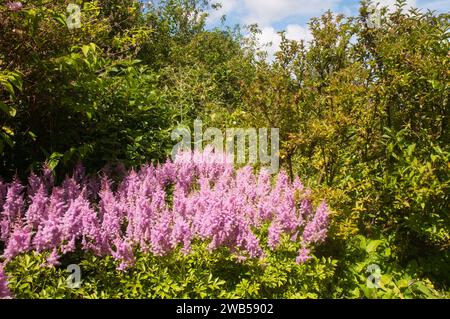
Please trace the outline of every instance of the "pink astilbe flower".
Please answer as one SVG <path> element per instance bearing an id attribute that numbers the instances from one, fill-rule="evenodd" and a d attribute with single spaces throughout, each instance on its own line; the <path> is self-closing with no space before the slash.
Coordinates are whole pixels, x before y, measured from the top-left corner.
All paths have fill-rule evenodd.
<path id="1" fill-rule="evenodd" d="M 81 239 L 83 247 L 87 250 L 91 249 L 95 251 L 101 248 L 95 245 L 100 243 L 99 225 L 96 212 L 91 208 L 89 203 L 86 198 L 86 191 L 83 190 L 79 197 L 72 201 L 62 220 L 62 235 L 67 244 L 62 247 L 63 252 L 73 251 L 75 248 L 75 244 L 78 239 Z"/>
<path id="2" fill-rule="evenodd" d="M 264 254 L 259 241 L 255 234 L 248 228 L 243 232 L 238 235 L 237 242 L 238 243 L 237 247 L 241 248 L 248 253 L 248 255 L 252 258 L 262 257 Z"/>
<path id="3" fill-rule="evenodd" d="M 190 247 L 192 236 L 191 228 L 188 221 L 182 216 L 177 216 L 175 219 L 171 237 L 171 244 L 172 248 L 176 248 L 179 243 L 183 244 L 182 253 L 189 253 L 191 247 Z"/>
<path id="4" fill-rule="evenodd" d="M 110 187 L 110 182 L 105 179 L 102 182 L 102 186 L 99 197 L 100 197 L 100 201 L 99 205 L 100 213 L 99 213 L 101 220 L 100 231 L 101 245 L 103 253 L 106 253 L 110 251 L 110 244 L 123 235 L 121 230 L 122 220 L 124 216 L 120 206 Z"/>
<path id="5" fill-rule="evenodd" d="M 38 252 L 56 247 L 62 244 L 62 219 L 69 206 L 64 198 L 65 191 L 61 188 L 55 187 L 52 191 L 47 209 L 47 214 L 42 219 L 37 227 L 36 234 L 33 239 L 33 245 Z"/>
<path id="6" fill-rule="evenodd" d="M 258 214 L 259 219 L 266 221 L 271 220 L 273 216 L 271 201 L 270 197 L 271 193 L 270 175 L 267 170 L 264 169 L 260 171 L 256 187 L 256 192 L 258 200 L 257 204 Z"/>
<path id="7" fill-rule="evenodd" d="M 304 191 L 303 198 L 301 201 L 300 206 L 300 217 L 302 222 L 304 223 L 309 219 L 310 219 L 313 212 L 312 202 L 310 198 L 311 194 L 311 190 L 308 189 Z"/>
<path id="8" fill-rule="evenodd" d="M 30 176 L 28 178 L 28 185 L 27 192 L 30 197 L 34 196 L 37 191 L 41 188 L 42 181 L 41 180 L 34 172 L 31 172 Z"/>
<path id="9" fill-rule="evenodd" d="M 15 222 L 21 218 L 22 213 L 24 209 L 24 203 L 23 192 L 24 188 L 16 178 L 9 186 L 7 192 L 6 199 L 3 205 L 3 210 L 0 214 L 0 241 L 7 241 L 13 228 Z"/>
<path id="10" fill-rule="evenodd" d="M 31 248 L 31 234 L 30 230 L 25 227 L 17 227 L 12 233 L 7 243 L 6 247 L 4 251 L 3 256 L 6 260 L 10 260 L 21 253 L 29 251 Z"/>
<path id="11" fill-rule="evenodd" d="M 62 239 L 60 225 L 60 221 L 52 215 L 49 215 L 49 218 L 43 223 L 39 226 L 36 234 L 33 239 L 33 245 L 38 252 L 48 249 L 51 249 L 58 246 L 62 244 Z"/>
<path id="12" fill-rule="evenodd" d="M 53 249 L 49 256 L 46 259 L 46 266 L 51 267 L 49 268 L 54 267 L 60 265 L 59 257 L 60 259 L 60 257 L 57 252 L 57 248 Z"/>
<path id="13" fill-rule="evenodd" d="M 277 222 L 273 222 L 270 226 L 268 230 L 268 245 L 272 250 L 276 249 L 279 245 L 281 237 L 282 231 L 283 231 L 282 226 Z"/>
<path id="14" fill-rule="evenodd" d="M 310 250 L 304 247 L 300 249 L 298 257 L 296 258 L 296 262 L 299 264 L 301 264 L 312 258 L 310 254 Z"/>
<path id="15" fill-rule="evenodd" d="M 23 8 L 23 4 L 21 2 L 15 1 L 13 2 L 7 2 L 6 4 L 7 8 L 11 11 L 19 11 Z"/>
<path id="16" fill-rule="evenodd" d="M 50 188 L 51 187 L 54 185 L 54 179 L 53 172 L 49 165 L 49 163 L 45 162 L 42 168 L 42 175 L 41 180 L 46 186 Z"/>
<path id="17" fill-rule="evenodd" d="M 101 187 L 101 181 L 99 177 L 95 176 L 92 176 L 87 178 L 86 187 L 88 198 L 93 201 L 98 201 L 98 198 Z"/>
<path id="18" fill-rule="evenodd" d="M 47 211 L 49 199 L 46 191 L 44 185 L 40 185 L 39 189 L 35 193 L 31 197 L 30 195 L 31 203 L 27 210 L 25 214 L 26 221 L 31 227 L 36 228 L 38 227 L 41 221 L 46 219 L 48 211 Z"/>
<path id="19" fill-rule="evenodd" d="M 172 233 L 171 228 L 172 220 L 172 216 L 169 211 L 164 211 L 159 218 L 155 226 L 152 230 L 150 237 L 151 243 L 151 249 L 154 254 L 158 256 L 162 256 L 166 254 L 170 251 L 171 247 L 171 235 Z"/>
<path id="20" fill-rule="evenodd" d="M 324 201 L 314 212 L 311 197 L 311 190 L 305 188 L 298 177 L 292 183 L 285 172 L 281 172 L 273 179 L 267 170 L 261 170 L 257 175 L 250 166 L 235 170 L 231 159 L 226 155 L 214 152 L 207 147 L 203 153 L 181 152 L 175 161 L 156 165 L 149 164 L 127 172 L 123 166 L 120 173 L 121 180 L 115 183 L 117 172 L 105 169 L 103 177 L 88 177 L 80 166 L 58 186 L 54 185 L 52 172 L 46 167 L 39 177 L 33 173 L 29 177 L 27 190 L 16 180 L 9 184 L 0 181 L 0 239 L 5 247 L 4 255 L 8 260 L 20 253 L 33 249 L 39 252 L 48 251 L 47 266 L 58 265 L 60 256 L 78 249 L 100 255 L 112 255 L 120 264 L 117 269 L 124 270 L 134 265 L 136 251 L 162 256 L 178 250 L 185 254 L 190 253 L 192 243 L 202 241 L 208 243 L 208 250 L 227 249 L 241 260 L 249 258 L 264 258 L 266 249 L 277 250 L 283 238 L 290 238 L 294 244 L 303 245 L 296 260 L 300 264 L 309 259 L 314 245 L 324 240 L 328 229 L 329 209 Z M 267 238 L 262 238 L 267 228 Z"/>
<path id="21" fill-rule="evenodd" d="M 277 218 L 282 226 L 284 231 L 288 233 L 293 233 L 299 227 L 300 223 L 299 217 L 297 215 L 296 204 L 294 195 L 295 195 L 294 189 L 291 188 L 287 186 L 278 205 L 278 214 Z"/>
<path id="22" fill-rule="evenodd" d="M 0 299 L 9 299 L 13 298 L 13 296 L 8 286 L 7 277 L 4 271 L 4 265 L 2 264 L 0 264 Z"/>
<path id="23" fill-rule="evenodd" d="M 303 233 L 303 240 L 305 244 L 318 243 L 324 241 L 327 235 L 328 223 L 329 212 L 327 204 L 323 202 L 317 209 L 315 214 L 313 218 L 306 226 Z"/>
<path id="24" fill-rule="evenodd" d="M 34 173 L 34 172 L 31 173 L 28 179 L 28 185 L 27 192 L 30 197 L 34 196 L 37 191 L 41 188 L 44 188 L 47 193 L 53 186 L 54 184 L 54 179 L 53 174 L 49 167 L 48 168 L 48 164 L 44 164 L 43 168 L 42 169 L 42 174 L 39 176 Z"/>
<path id="25" fill-rule="evenodd" d="M 133 252 L 132 244 L 127 240 L 122 240 L 118 239 L 114 242 L 114 246 L 117 248 L 114 250 L 112 250 L 112 255 L 115 259 L 120 261 L 121 262 L 117 269 L 123 271 L 127 269 L 128 268 L 133 266 L 135 262 L 135 258 Z"/>
<path id="26" fill-rule="evenodd" d="M 74 200 L 80 196 L 82 190 L 82 186 L 76 182 L 75 178 L 70 178 L 66 177 L 66 178 L 62 183 L 61 187 L 59 188 L 63 191 L 62 193 L 64 201 L 68 204 L 73 200 Z"/>

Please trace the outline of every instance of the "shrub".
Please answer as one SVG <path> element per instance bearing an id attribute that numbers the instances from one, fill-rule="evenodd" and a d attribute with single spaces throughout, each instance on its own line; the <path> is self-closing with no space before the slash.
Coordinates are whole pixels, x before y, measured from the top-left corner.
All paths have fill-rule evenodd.
<path id="1" fill-rule="evenodd" d="M 300 265 L 313 258 L 312 251 L 316 245 L 324 241 L 327 233 L 330 210 L 324 201 L 314 210 L 310 190 L 304 187 L 298 178 L 290 183 L 285 172 L 280 172 L 273 183 L 268 172 L 264 170 L 255 175 L 250 166 L 235 170 L 226 156 L 213 153 L 208 149 L 203 153 L 180 153 L 175 162 L 168 161 L 161 165 L 146 165 L 137 170 L 127 171 L 120 182 L 114 184 L 105 172 L 99 179 L 85 176 L 82 167 L 78 167 L 72 177 L 68 177 L 58 186 L 54 185 L 51 173 L 47 168 L 41 176 L 33 174 L 29 177 L 28 186 L 23 186 L 17 179 L 6 185 L 1 185 L 3 194 L 0 226 L 0 239 L 4 245 L 3 257 L 6 263 L 10 263 L 20 254 L 34 251 L 46 257 L 45 264 L 51 267 L 58 265 L 67 254 L 92 254 L 92 256 L 111 257 L 117 262 L 117 270 L 125 271 L 136 265 L 139 255 L 156 261 L 160 258 L 167 261 L 186 260 L 188 264 L 201 261 L 210 267 L 219 267 L 222 261 L 240 267 L 249 267 L 249 278 L 257 277 L 263 287 L 277 287 L 288 282 L 287 274 L 293 272 L 293 282 L 302 271 Z M 265 271 L 281 273 L 271 279 L 262 275 Z M 198 260 L 188 256 L 193 252 L 202 255 Z M 204 257 L 204 251 L 212 253 L 211 261 Z M 285 265 L 287 269 L 278 269 L 277 262 Z M 296 285 L 286 289 L 296 291 Z"/>

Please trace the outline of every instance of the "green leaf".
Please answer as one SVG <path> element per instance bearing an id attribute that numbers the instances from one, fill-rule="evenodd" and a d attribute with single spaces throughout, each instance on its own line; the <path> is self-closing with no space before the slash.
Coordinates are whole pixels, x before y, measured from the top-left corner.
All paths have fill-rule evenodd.
<path id="1" fill-rule="evenodd" d="M 436 80 L 428 80 L 428 82 L 432 85 L 433 89 L 440 89 L 442 86 L 440 82 Z"/>
<path id="2" fill-rule="evenodd" d="M 82 48 L 81 47 L 84 56 L 87 57 L 90 49 L 90 46 L 86 45 L 83 45 Z"/>
<path id="3" fill-rule="evenodd" d="M 391 283 L 392 279 L 392 275 L 388 274 L 385 274 L 381 276 L 380 280 L 383 285 L 384 286 L 389 285 L 387 284 Z"/>
<path id="4" fill-rule="evenodd" d="M 9 113 L 11 117 L 15 117 L 17 112 L 15 108 L 11 107 L 10 108 L 10 112 Z"/>
<path id="5" fill-rule="evenodd" d="M 14 89 L 11 83 L 7 81 L 3 81 L 1 82 L 0 82 L 11 95 L 14 95 Z"/>
<path id="6" fill-rule="evenodd" d="M 10 128 L 6 126 L 2 126 L 2 130 L 8 134 L 8 135 L 13 136 L 14 136 L 14 133 L 11 128 Z"/>
<path id="7" fill-rule="evenodd" d="M 376 251 L 377 247 L 384 241 L 381 240 L 371 240 L 367 245 L 366 250 L 369 254 L 375 251 Z"/>
<path id="8" fill-rule="evenodd" d="M 429 288 L 425 286 L 421 281 L 415 283 L 414 287 L 419 291 L 429 298 L 435 298 L 435 296 Z"/>
<path id="9" fill-rule="evenodd" d="M 56 22 L 58 22 L 61 26 L 66 27 L 67 27 L 67 23 L 66 18 L 64 15 L 60 14 L 55 14 L 53 17 Z"/>
<path id="10" fill-rule="evenodd" d="M 416 145 L 415 143 L 413 144 L 411 144 L 407 149 L 407 155 L 410 156 L 411 156 L 415 149 Z"/>
<path id="11" fill-rule="evenodd" d="M 16 115 L 16 110 L 13 108 L 9 106 L 3 102 L 0 101 L 0 109 L 7 114 L 13 117 Z"/>
<path id="12" fill-rule="evenodd" d="M 366 248 L 366 238 L 364 236 L 360 235 L 359 235 L 355 237 L 359 240 L 360 244 L 359 247 L 361 250 L 365 250 Z"/>
<path id="13" fill-rule="evenodd" d="M 28 135 L 32 138 L 33 141 L 36 141 L 37 136 L 32 131 L 28 131 Z"/>
<path id="14" fill-rule="evenodd" d="M 63 157 L 63 154 L 57 152 L 53 152 L 55 153 L 52 153 L 48 161 L 48 165 L 49 169 L 53 171 L 59 163 L 61 158 Z"/>
<path id="15" fill-rule="evenodd" d="M 96 47 L 95 43 L 90 43 L 89 45 L 91 50 L 95 53 L 96 51 Z"/>
<path id="16" fill-rule="evenodd" d="M 17 74 L 15 74 L 15 75 L 11 77 L 10 81 L 18 90 L 22 91 L 22 81 L 21 77 Z"/>
<path id="17" fill-rule="evenodd" d="M 407 288 L 409 285 L 409 281 L 406 279 L 402 279 L 400 280 L 395 284 L 399 287 L 398 288 L 402 289 L 400 288 Z"/>

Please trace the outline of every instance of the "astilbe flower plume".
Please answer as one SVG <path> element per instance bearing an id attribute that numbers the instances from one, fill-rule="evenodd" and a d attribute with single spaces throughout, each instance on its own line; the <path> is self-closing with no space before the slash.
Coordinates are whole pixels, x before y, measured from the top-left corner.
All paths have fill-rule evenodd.
<path id="1" fill-rule="evenodd" d="M 31 248 L 31 234 L 30 230 L 25 227 L 17 227 L 12 233 L 10 237 L 4 250 L 3 256 L 6 260 L 10 260 L 14 257 L 18 255 L 19 253 L 29 251 Z"/>
<path id="2" fill-rule="evenodd" d="M 18 11 L 22 9 L 23 8 L 23 4 L 21 2 L 15 1 L 13 2 L 11 1 L 6 3 L 7 8 L 11 11 Z"/>
<path id="3" fill-rule="evenodd" d="M 24 188 L 16 178 L 8 187 L 6 198 L 3 204 L 2 211 L 0 215 L 0 241 L 7 241 L 14 227 L 14 223 L 21 217 L 21 214 L 24 209 L 24 203 L 23 192 Z"/>
<path id="4" fill-rule="evenodd" d="M 48 262 L 45 264 L 49 267 L 57 266 L 60 264 L 59 257 L 58 253 L 57 252 L 57 248 L 53 249 L 49 256 L 47 257 L 46 261 Z"/>
<path id="5" fill-rule="evenodd" d="M 9 299 L 13 297 L 11 292 L 8 286 L 7 277 L 4 271 L 4 265 L 0 264 L 0 299 Z"/>
<path id="6" fill-rule="evenodd" d="M 138 169 L 130 170 L 107 168 L 100 177 L 88 177 L 80 166 L 59 185 L 55 185 L 50 171 L 45 167 L 42 175 L 32 174 L 28 181 L 28 187 L 23 187 L 17 179 L 9 184 L 0 181 L 0 238 L 5 248 L 3 255 L 8 260 L 21 253 L 29 251 L 48 252 L 47 266 L 58 265 L 60 255 L 80 249 L 102 256 L 110 255 L 118 261 L 120 271 L 134 265 L 136 251 L 162 256 L 179 249 L 186 254 L 190 253 L 193 242 L 205 241 L 210 251 L 226 248 L 242 260 L 246 258 L 265 258 L 264 241 L 271 250 L 276 250 L 284 237 L 301 245 L 297 262 L 302 263 L 311 258 L 311 248 L 325 239 L 328 227 L 329 209 L 324 201 L 314 212 L 311 197 L 311 191 L 303 186 L 298 178 L 291 182 L 285 172 L 280 172 L 272 182 L 271 175 L 263 169 L 256 175 L 251 167 L 245 167 L 235 170 L 229 157 L 207 149 L 202 153 L 181 153 L 172 161 L 157 165 L 145 165 Z M 123 177 L 120 182 L 114 183 L 110 174 L 118 174 Z M 261 229 L 268 226 L 267 240 L 261 238 Z"/>
<path id="7" fill-rule="evenodd" d="M 328 227 L 329 215 L 329 210 L 326 202 L 322 202 L 320 206 L 318 207 L 314 216 L 310 222 L 306 226 L 303 233 L 303 241 L 307 244 L 316 243 L 324 241 L 326 237 Z"/>
<path id="8" fill-rule="evenodd" d="M 300 264 L 301 264 L 312 258 L 310 254 L 310 249 L 304 247 L 300 249 L 298 257 L 296 258 L 296 262 Z"/>

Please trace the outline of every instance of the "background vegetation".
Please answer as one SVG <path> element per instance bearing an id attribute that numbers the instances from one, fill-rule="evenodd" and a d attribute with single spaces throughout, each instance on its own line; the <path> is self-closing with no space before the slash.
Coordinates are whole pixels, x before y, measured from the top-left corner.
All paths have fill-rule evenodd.
<path id="1" fill-rule="evenodd" d="M 291 176 L 299 175 L 305 184 L 315 187 L 334 210 L 330 234 L 313 261 L 294 276 L 291 266 L 283 263 L 270 274 L 260 272 L 255 265 L 230 268 L 235 274 L 223 279 L 216 270 L 216 257 L 186 259 L 193 274 L 177 268 L 175 255 L 164 261 L 153 261 L 151 256 L 142 257 L 132 273 L 120 274 L 110 261 L 87 257 L 83 262 L 91 275 L 83 289 L 76 291 L 63 287 L 64 267 L 50 269 L 40 267 L 42 256 L 24 255 L 8 265 L 8 271 L 15 275 L 9 286 L 20 297 L 383 297 L 391 298 L 427 297 L 450 297 L 450 205 L 449 54 L 449 14 L 401 10 L 404 1 L 399 1 L 396 12 L 383 12 L 381 25 L 374 28 L 368 22 L 368 3 L 362 3 L 358 17 L 346 17 L 329 12 L 309 23 L 314 39 L 308 43 L 292 41 L 284 38 L 274 61 L 268 62 L 256 44 L 257 27 L 205 29 L 206 10 L 213 4 L 205 0 L 164 0 L 144 11 L 135 0 L 65 1 L 25 0 L 21 9 L 13 11 L 2 0 L 0 8 L 0 176 L 8 181 L 16 175 L 23 178 L 47 161 L 58 180 L 81 160 L 93 175 L 107 164 L 122 163 L 128 167 L 165 159 L 170 153 L 173 143 L 170 138 L 171 130 L 181 124 L 192 126 L 194 119 L 201 118 L 205 125 L 217 127 L 280 127 L 282 164 Z M 82 26 L 77 29 L 67 29 L 66 8 L 70 2 L 82 6 Z M 372 263 L 381 267 L 381 289 L 366 288 L 367 268 Z M 280 281 L 265 286 L 264 280 Z"/>

